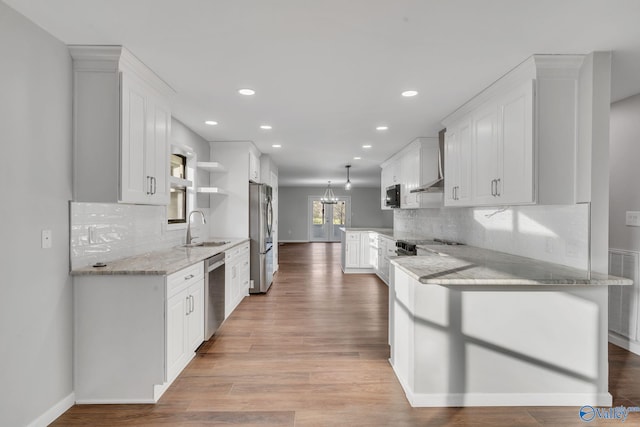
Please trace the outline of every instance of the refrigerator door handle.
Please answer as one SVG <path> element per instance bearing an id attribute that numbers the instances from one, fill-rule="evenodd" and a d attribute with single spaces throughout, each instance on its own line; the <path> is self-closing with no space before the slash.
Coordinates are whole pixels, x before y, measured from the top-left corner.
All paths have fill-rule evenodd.
<path id="1" fill-rule="evenodd" d="M 272 233 L 273 213 L 272 202 L 270 198 L 269 198 L 267 202 L 266 222 L 267 230 L 267 237 L 271 237 Z"/>

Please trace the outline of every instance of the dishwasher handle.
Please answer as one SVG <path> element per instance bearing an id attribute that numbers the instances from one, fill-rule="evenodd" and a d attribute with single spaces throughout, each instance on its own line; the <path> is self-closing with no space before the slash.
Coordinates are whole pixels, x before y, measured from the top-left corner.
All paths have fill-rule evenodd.
<path id="1" fill-rule="evenodd" d="M 208 265 L 207 272 L 210 272 L 216 269 L 225 264 L 224 260 L 222 261 L 220 261 L 213 264 Z"/>
<path id="2" fill-rule="evenodd" d="M 216 269 L 225 264 L 225 252 L 218 254 L 205 260 L 205 268 L 207 273 L 208 273 Z"/>

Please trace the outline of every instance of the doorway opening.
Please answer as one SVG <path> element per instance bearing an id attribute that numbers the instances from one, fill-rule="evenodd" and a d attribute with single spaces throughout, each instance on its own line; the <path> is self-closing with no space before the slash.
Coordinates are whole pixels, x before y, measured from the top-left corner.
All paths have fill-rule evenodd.
<path id="1" fill-rule="evenodd" d="M 351 221 L 350 204 L 350 197 L 337 197 L 338 201 L 334 204 L 322 204 L 320 196 L 309 196 L 309 213 L 308 217 L 309 237 L 309 241 L 314 242 L 340 242 L 340 227 L 349 227 Z"/>

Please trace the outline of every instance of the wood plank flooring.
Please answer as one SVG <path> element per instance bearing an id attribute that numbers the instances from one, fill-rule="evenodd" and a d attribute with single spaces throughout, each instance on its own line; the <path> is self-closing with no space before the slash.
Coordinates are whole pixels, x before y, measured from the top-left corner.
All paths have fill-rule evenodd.
<path id="1" fill-rule="evenodd" d="M 387 327 L 388 287 L 373 275 L 343 275 L 340 268 L 340 244 L 309 243 L 280 245 L 280 267 L 269 293 L 246 298 L 211 340 L 200 348 L 197 355 L 156 405 L 76 405 L 54 422 L 53 426 L 100 426 L 137 425 L 192 426 L 196 425 L 273 426 L 585 426 L 574 407 L 411 408 L 388 362 Z M 610 389 L 615 405 L 640 406 L 640 357 L 610 345 Z M 640 425 L 640 414 L 630 414 L 624 425 Z M 621 421 L 596 422 L 589 425 L 612 425 Z"/>

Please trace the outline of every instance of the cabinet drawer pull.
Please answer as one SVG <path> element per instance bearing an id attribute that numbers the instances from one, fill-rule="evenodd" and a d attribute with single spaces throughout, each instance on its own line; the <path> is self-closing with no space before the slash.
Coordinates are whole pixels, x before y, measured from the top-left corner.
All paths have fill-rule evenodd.
<path id="1" fill-rule="evenodd" d="M 184 280 L 188 280 L 194 278 L 192 277 L 196 277 L 192 274 L 189 275 L 184 277 Z"/>

